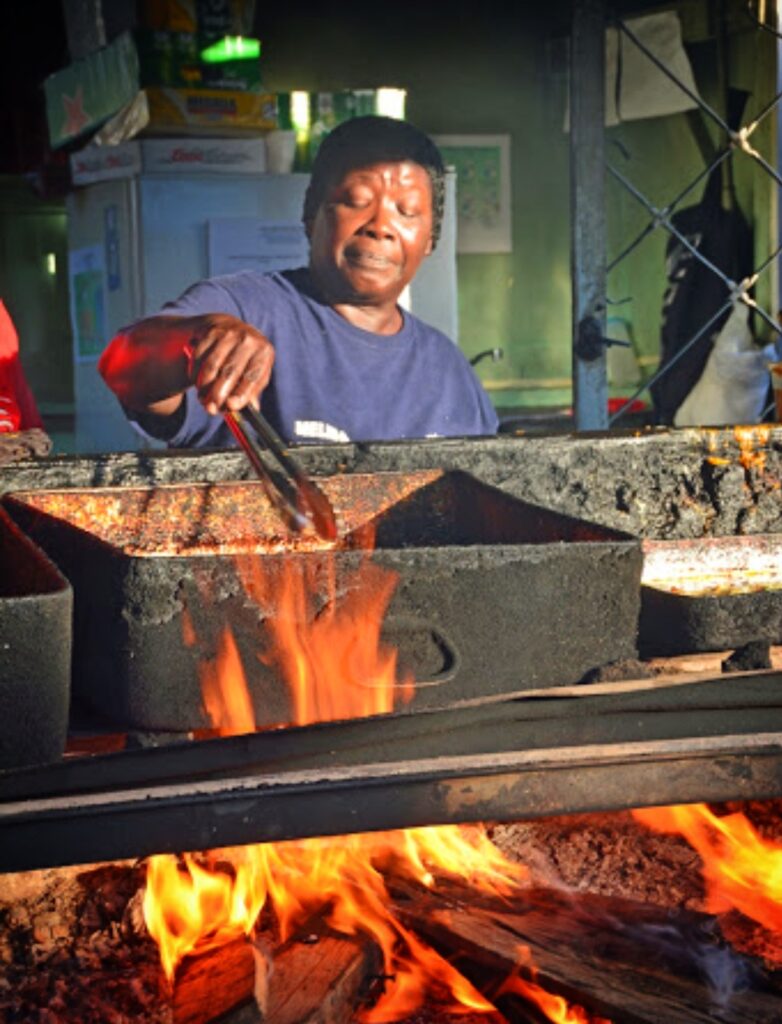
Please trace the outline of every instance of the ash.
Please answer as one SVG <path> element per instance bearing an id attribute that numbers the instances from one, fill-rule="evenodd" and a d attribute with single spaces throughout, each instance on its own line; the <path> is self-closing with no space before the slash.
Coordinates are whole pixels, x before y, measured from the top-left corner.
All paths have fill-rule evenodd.
<path id="1" fill-rule="evenodd" d="M 128 1024 L 142 1020 L 147 1024 L 170 1024 L 171 1015 L 165 999 L 161 999 L 161 974 L 157 947 L 146 934 L 141 913 L 142 868 L 131 862 L 93 867 L 64 868 L 5 876 L 0 894 L 0 1019 L 8 1024 L 74 1024 Z"/>
<path id="2" fill-rule="evenodd" d="M 491 833 L 492 840 L 507 857 L 523 863 L 530 869 L 534 883 L 541 886 L 620 897 L 666 908 L 702 909 L 704 893 L 698 855 L 683 837 L 652 833 L 634 820 L 628 811 L 555 817 L 495 826 Z"/>

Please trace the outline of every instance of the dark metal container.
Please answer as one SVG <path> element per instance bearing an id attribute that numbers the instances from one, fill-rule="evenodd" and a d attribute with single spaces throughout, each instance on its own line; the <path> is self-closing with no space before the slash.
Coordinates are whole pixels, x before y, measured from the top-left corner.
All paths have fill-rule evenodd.
<path id="1" fill-rule="evenodd" d="M 734 649 L 754 641 L 782 642 L 782 536 L 768 534 L 748 536 L 726 536 L 674 541 L 643 541 L 644 566 L 639 625 L 639 649 L 643 657 L 664 656 Z"/>
<path id="2" fill-rule="evenodd" d="M 292 700 L 285 686 L 259 657 L 267 622 L 278 614 L 276 582 L 284 571 L 304 572 L 315 595 L 315 613 L 329 600 L 332 586 L 342 599 L 355 587 L 351 573 L 368 557 L 369 534 L 375 535 L 373 560 L 400 575 L 384 626 L 384 638 L 398 647 L 400 663 L 416 675 L 411 710 L 578 681 L 591 668 L 635 655 L 641 561 L 640 543 L 632 537 L 521 502 L 463 473 L 436 471 L 335 476 L 318 480 L 338 514 L 343 540 L 335 553 L 314 539 L 287 535 L 257 482 L 26 492 L 5 497 L 8 509 L 71 579 L 75 594 L 75 693 L 116 723 L 130 728 L 184 730 L 205 725 L 197 663 L 213 653 L 222 624 L 231 625 L 249 685 L 259 725 L 292 721 Z M 268 582 L 264 600 L 248 598 L 237 557 Z"/>
<path id="3" fill-rule="evenodd" d="M 52 563 L 0 507 L 0 770 L 53 761 L 62 755 L 66 740 L 69 710 L 73 595 L 70 585 Z"/>

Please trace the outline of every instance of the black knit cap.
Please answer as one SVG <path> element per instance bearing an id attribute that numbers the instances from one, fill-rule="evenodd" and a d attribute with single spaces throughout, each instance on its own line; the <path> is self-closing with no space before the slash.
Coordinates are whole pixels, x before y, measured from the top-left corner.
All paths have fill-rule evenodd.
<path id="1" fill-rule="evenodd" d="M 304 200 L 303 220 L 306 226 L 313 221 L 330 188 L 349 171 L 376 163 L 409 161 L 418 164 L 428 173 L 432 187 L 432 205 L 433 215 L 432 234 L 433 248 L 439 238 L 444 207 L 445 189 L 445 172 L 442 157 L 434 142 L 424 133 L 407 122 L 383 116 L 370 115 L 350 119 L 340 124 L 325 136 L 318 150 L 313 164 L 311 178 Z"/>

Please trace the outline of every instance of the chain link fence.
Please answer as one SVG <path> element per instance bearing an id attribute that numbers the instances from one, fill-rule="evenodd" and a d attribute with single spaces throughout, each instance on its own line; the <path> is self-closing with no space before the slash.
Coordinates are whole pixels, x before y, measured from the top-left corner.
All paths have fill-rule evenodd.
<path id="1" fill-rule="evenodd" d="M 782 186 L 782 177 L 776 167 L 753 143 L 760 127 L 778 115 L 782 91 L 755 105 L 759 111 L 745 124 L 731 124 L 729 115 L 721 113 L 688 86 L 648 48 L 624 20 L 616 23 L 625 44 L 635 46 L 696 105 L 719 139 L 715 153 L 702 169 L 662 206 L 654 203 L 613 158 L 606 161 L 609 176 L 645 210 L 649 218 L 642 229 L 621 247 L 621 251 L 607 262 L 608 274 L 620 267 L 641 244 L 655 232 L 666 231 L 668 260 L 678 261 L 678 268 L 669 279 L 667 302 L 685 274 L 692 274 L 695 267 L 715 298 L 699 324 L 690 323 L 687 337 L 677 336 L 673 345 L 665 345 L 667 305 L 663 312 L 661 359 L 657 369 L 641 383 L 609 420 L 610 427 L 619 423 L 640 397 L 650 390 L 654 397 L 657 422 L 673 422 L 661 408 L 660 395 L 687 363 L 703 367 L 711 351 L 714 339 L 738 302 L 750 310 L 758 334 L 764 334 L 768 340 L 778 339 L 781 331 L 776 309 L 768 309 L 757 297 L 759 280 L 775 273 L 782 247 L 779 243 L 760 259 L 751 251 L 749 264 L 738 275 L 730 259 L 710 256 L 701 231 L 695 230 L 682 215 L 685 202 L 699 195 L 699 188 L 722 176 L 735 158 L 751 161 L 754 174 L 767 176 L 775 187 Z M 766 32 L 775 38 L 770 42 L 777 46 L 779 37 L 775 26 L 765 24 L 748 3 L 744 13 L 751 22 L 750 29 L 762 37 Z M 767 281 L 763 292 L 769 297 L 777 294 L 776 286 Z M 774 223 L 769 230 L 769 237 L 775 241 L 779 234 Z M 772 203 L 767 212 L 769 220 L 775 217 L 775 207 Z M 770 139 L 777 138 L 774 131 L 766 133 Z M 722 202 L 722 190 L 717 193 L 718 204 Z M 764 419 L 771 410 L 769 405 L 763 412 Z"/>

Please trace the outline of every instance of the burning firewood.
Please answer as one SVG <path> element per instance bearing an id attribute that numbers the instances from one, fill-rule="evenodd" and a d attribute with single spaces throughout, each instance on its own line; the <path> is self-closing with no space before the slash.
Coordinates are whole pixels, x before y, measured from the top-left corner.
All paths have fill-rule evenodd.
<path id="1" fill-rule="evenodd" d="M 185 960 L 181 966 L 171 992 L 164 997 L 170 1006 L 171 1024 L 205 1024 L 220 1017 L 242 1003 L 252 999 L 255 980 L 255 964 L 252 947 L 244 937 Z"/>
<path id="2" fill-rule="evenodd" d="M 266 1024 L 334 1024 L 340 1021 L 351 1022 L 360 1003 L 370 975 L 378 969 L 379 959 L 376 949 L 366 941 L 328 933 L 311 935 L 292 941 L 275 956 L 267 996 L 267 1011 L 264 1017 Z"/>
<path id="3" fill-rule="evenodd" d="M 253 940 L 242 938 L 186 959 L 178 971 L 170 998 L 171 1024 L 208 1024 L 244 1003 L 254 1000 L 257 1012 L 247 1009 L 242 1015 L 243 1022 L 255 1020 L 270 1024 L 335 1024 L 352 1020 L 371 973 L 377 970 L 378 958 L 369 943 L 327 932 L 315 921 L 312 931 L 298 935 L 276 949 L 267 934 Z"/>
<path id="4" fill-rule="evenodd" d="M 501 979 L 516 975 L 525 976 L 524 961 L 535 963 L 540 986 L 616 1024 L 704 1024 L 708 1021 L 729 1024 L 775 1024 L 780 1020 L 780 982 L 756 960 L 733 951 L 721 941 L 712 916 L 688 911 L 665 911 L 627 900 L 584 893 L 572 894 L 550 890 L 529 890 L 522 905 L 512 906 L 483 898 L 476 901 L 475 894 L 452 883 L 432 896 L 395 882 L 396 908 L 401 918 L 445 954 L 458 955 L 460 966 L 467 974 L 490 971 L 498 980 L 495 990 L 499 995 Z M 499 999 L 499 1008 L 506 1011 L 507 995 Z"/>

